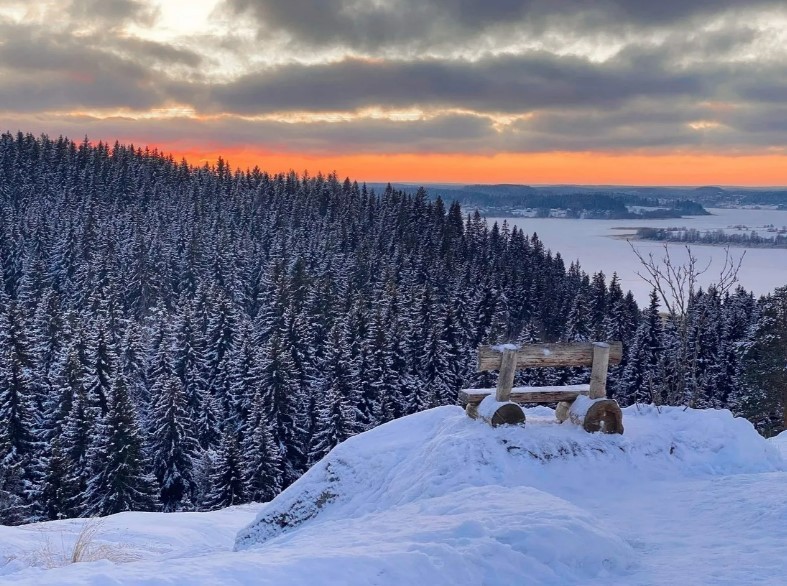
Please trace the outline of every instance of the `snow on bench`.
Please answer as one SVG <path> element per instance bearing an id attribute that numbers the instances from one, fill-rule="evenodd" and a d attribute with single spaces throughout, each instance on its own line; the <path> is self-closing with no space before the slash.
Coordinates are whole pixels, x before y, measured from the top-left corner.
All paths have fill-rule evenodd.
<path id="1" fill-rule="evenodd" d="M 578 385 L 554 386 L 528 386 L 512 387 L 508 400 L 517 403 L 546 403 L 575 400 L 580 395 L 590 395 L 590 384 L 576 384 Z M 459 398 L 462 403 L 469 404 L 478 404 L 487 396 L 494 394 L 496 389 L 471 388 L 459 391 Z"/>

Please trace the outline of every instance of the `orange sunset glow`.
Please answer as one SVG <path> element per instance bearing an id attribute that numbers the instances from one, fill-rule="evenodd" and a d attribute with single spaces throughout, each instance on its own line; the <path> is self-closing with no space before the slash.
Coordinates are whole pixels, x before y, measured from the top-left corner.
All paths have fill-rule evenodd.
<path id="1" fill-rule="evenodd" d="M 221 156 L 235 168 L 248 169 L 256 167 L 272 172 L 320 170 L 369 182 L 384 182 L 388 181 L 438 183 L 516 183 L 553 184 L 557 183 L 627 185 L 641 184 L 658 185 L 704 185 L 712 183 L 743 186 L 762 186 L 787 185 L 787 155 L 765 155 L 733 156 L 693 154 L 641 155 L 623 155 L 604 153 L 551 153 L 517 154 L 505 153 L 491 156 L 452 154 L 429 154 L 351 155 L 327 157 L 288 153 L 271 153 L 229 148 L 215 151 L 177 150 L 162 145 L 160 149 L 195 164 L 214 163 Z"/>

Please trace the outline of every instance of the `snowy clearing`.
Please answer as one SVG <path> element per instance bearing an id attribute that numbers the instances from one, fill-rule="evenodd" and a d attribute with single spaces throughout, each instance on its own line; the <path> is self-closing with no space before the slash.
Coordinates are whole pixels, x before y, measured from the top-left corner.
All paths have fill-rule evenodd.
<path id="1" fill-rule="evenodd" d="M 550 408 L 528 408 L 525 428 L 494 428 L 467 418 L 459 407 L 442 407 L 395 421 L 346 441 L 270 504 L 236 507 L 212 513 L 127 513 L 105 518 L 96 540 L 115 553 L 115 562 L 104 560 L 52 569 L 40 568 L 47 540 L 51 549 L 67 550 L 85 520 L 61 521 L 21 527 L 0 527 L 0 583 L 27 584 L 524 584 L 783 584 L 787 566 L 787 467 L 781 453 L 787 453 L 787 433 L 767 442 L 745 420 L 733 418 L 729 412 L 633 407 L 624 410 L 624 436 L 591 435 L 570 424 L 556 425 Z"/>

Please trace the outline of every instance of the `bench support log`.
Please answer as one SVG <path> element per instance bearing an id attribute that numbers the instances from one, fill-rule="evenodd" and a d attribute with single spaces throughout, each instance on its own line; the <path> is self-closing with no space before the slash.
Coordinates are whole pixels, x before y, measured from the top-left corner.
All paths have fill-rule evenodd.
<path id="1" fill-rule="evenodd" d="M 498 402 L 491 395 L 475 407 L 474 412 L 476 416 L 494 427 L 501 425 L 524 425 L 526 418 L 524 411 L 520 405 L 512 402 Z M 467 412 L 469 416 L 473 417 L 469 409 Z"/>
<path id="2" fill-rule="evenodd" d="M 606 385 L 607 375 L 610 353 L 610 347 L 607 343 L 593 343 L 593 357 L 589 395 L 591 399 L 606 398 Z"/>
<path id="3" fill-rule="evenodd" d="M 569 412 L 569 417 L 572 422 L 583 427 L 584 430 L 590 433 L 601 432 L 607 434 L 623 434 L 622 413 L 617 401 L 610 399 L 599 399 L 593 400 L 585 398 L 580 398 L 571 405 Z"/>
<path id="4" fill-rule="evenodd" d="M 506 349 L 503 353 L 497 384 L 495 399 L 499 402 L 509 402 L 514 380 L 516 369 L 517 351 L 512 349 Z"/>

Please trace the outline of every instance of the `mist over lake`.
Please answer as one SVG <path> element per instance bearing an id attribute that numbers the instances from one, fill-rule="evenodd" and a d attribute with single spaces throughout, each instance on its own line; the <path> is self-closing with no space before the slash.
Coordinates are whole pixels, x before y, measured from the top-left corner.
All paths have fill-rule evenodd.
<path id="1" fill-rule="evenodd" d="M 528 233 L 537 233 L 542 242 L 555 253 L 559 252 L 567 265 L 577 259 L 584 270 L 591 273 L 601 271 L 609 278 L 613 272 L 618 272 L 623 290 L 630 289 L 640 304 L 646 303 L 650 287 L 637 274 L 641 267 L 628 241 L 620 236 L 633 235 L 638 227 L 662 228 L 680 226 L 705 230 L 725 229 L 741 225 L 761 233 L 757 228 L 771 224 L 778 228 L 787 225 L 787 211 L 758 209 L 726 209 L 710 208 L 711 215 L 659 220 L 607 220 L 491 217 L 487 220 L 490 226 L 495 222 L 501 223 L 505 220 L 511 226 L 516 226 Z M 787 285 L 787 250 L 760 248 L 730 248 L 731 254 L 737 259 L 745 250 L 745 256 L 739 274 L 739 284 L 758 295 L 767 294 L 777 287 Z M 716 280 L 724 259 L 724 247 L 691 244 L 692 248 L 702 267 L 711 262 L 710 269 L 699 279 L 703 285 Z M 663 257 L 663 242 L 638 240 L 631 243 L 646 256 L 650 251 L 658 258 Z M 669 243 L 670 254 L 679 262 L 687 261 L 685 244 Z"/>

